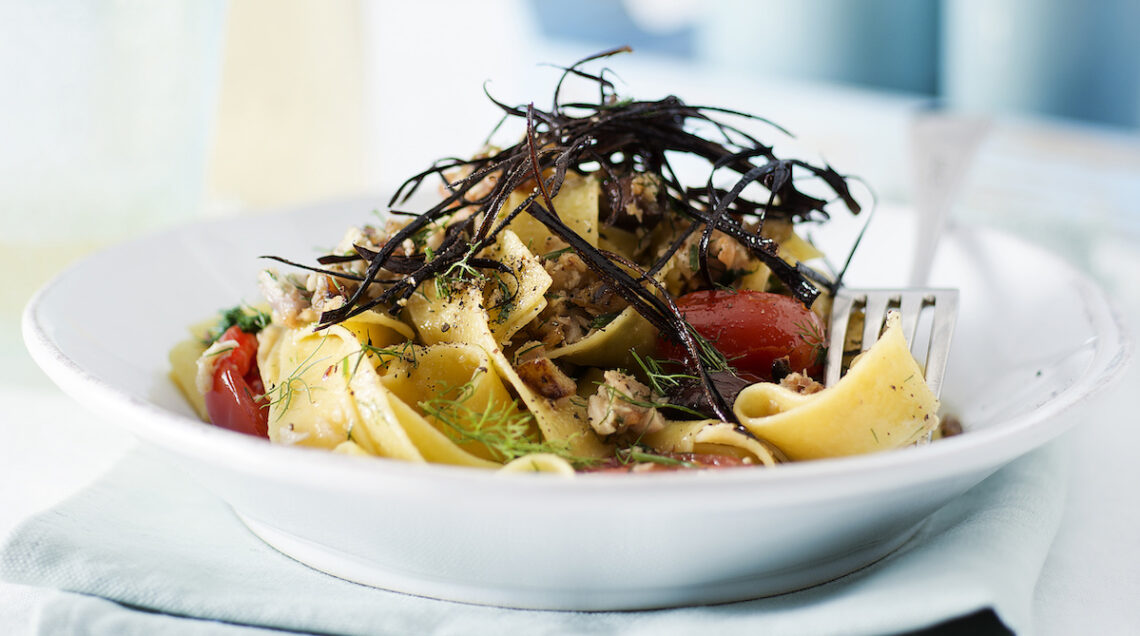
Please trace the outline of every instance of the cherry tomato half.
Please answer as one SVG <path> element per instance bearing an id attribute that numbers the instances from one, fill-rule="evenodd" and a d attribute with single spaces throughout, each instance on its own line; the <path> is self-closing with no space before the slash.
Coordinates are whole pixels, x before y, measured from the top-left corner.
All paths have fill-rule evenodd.
<path id="1" fill-rule="evenodd" d="M 814 377 L 822 373 L 820 351 L 824 341 L 824 326 L 819 317 L 793 298 L 777 294 L 746 290 L 741 291 L 712 290 L 689 293 L 677 299 L 678 308 L 693 328 L 726 356 L 741 376 L 747 379 L 771 381 L 773 362 L 786 356 L 791 371 L 804 372 Z M 682 346 L 662 338 L 658 340 L 658 355 L 679 362 L 685 360 Z"/>
<path id="2" fill-rule="evenodd" d="M 262 437 L 268 437 L 268 406 L 263 399 L 264 389 L 257 367 L 256 356 L 258 343 L 255 335 L 243 332 L 238 326 L 232 326 L 218 340 L 232 340 L 238 344 L 234 349 L 220 355 L 215 367 L 212 389 L 204 395 L 208 414 L 215 425 L 234 431 Z"/>

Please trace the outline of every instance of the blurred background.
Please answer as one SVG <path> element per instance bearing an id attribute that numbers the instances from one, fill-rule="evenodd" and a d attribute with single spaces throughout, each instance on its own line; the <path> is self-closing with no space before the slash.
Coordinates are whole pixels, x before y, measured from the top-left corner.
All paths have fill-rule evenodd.
<path id="1" fill-rule="evenodd" d="M 675 93 L 687 100 L 740 108 L 778 121 L 840 169 L 866 178 L 884 202 L 913 201 L 916 153 L 935 142 L 916 136 L 915 122 L 925 117 L 975 122 L 954 185 L 954 219 L 1005 226 L 1062 251 L 1084 267 L 1126 280 L 1140 278 L 1135 238 L 1140 224 L 1140 3 L 1130 0 L 1082 3 L 1060 0 L 649 0 L 367 2 L 363 0 L 52 0 L 5 0 L 0 9 L 0 260 L 7 279 L 0 292 L 0 384 L 42 383 L 18 337 L 20 310 L 37 287 L 74 260 L 101 247 L 196 220 L 335 198 L 368 197 L 381 207 L 383 192 L 438 157 L 475 152 L 498 116 L 483 90 L 510 104 L 547 100 L 559 72 L 543 63 L 565 64 L 602 49 L 630 43 L 637 53 L 607 62 L 620 78 L 618 91 L 648 99 Z"/>

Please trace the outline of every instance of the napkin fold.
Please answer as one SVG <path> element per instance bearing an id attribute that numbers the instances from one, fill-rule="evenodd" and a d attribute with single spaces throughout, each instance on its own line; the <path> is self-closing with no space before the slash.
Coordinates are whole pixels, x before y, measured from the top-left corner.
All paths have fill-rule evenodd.
<path id="1" fill-rule="evenodd" d="M 11 582 L 62 590 L 45 597 L 37 611 L 38 628 L 45 633 L 138 634 L 259 634 L 276 630 L 344 634 L 664 634 L 702 631 L 721 634 L 877 634 L 910 631 L 990 609 L 1015 633 L 1030 631 L 1034 586 L 1063 512 L 1066 461 L 1061 448 L 1055 444 L 1015 461 L 933 515 L 909 542 L 880 562 L 827 584 L 781 596 L 722 605 L 635 612 L 547 612 L 481 607 L 417 597 L 361 586 L 312 570 L 266 546 L 243 526 L 226 504 L 186 475 L 140 449 L 129 454 L 97 482 L 59 506 L 32 518 L 14 531 L 0 551 L 0 576 Z"/>

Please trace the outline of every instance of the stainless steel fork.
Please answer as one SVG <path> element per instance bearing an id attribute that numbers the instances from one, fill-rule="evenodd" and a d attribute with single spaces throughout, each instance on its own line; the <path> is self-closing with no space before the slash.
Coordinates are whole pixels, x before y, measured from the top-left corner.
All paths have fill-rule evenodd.
<path id="1" fill-rule="evenodd" d="M 958 311 L 958 289 L 903 288 L 899 289 L 857 289 L 841 288 L 833 300 L 829 328 L 830 332 L 828 351 L 825 366 L 825 386 L 833 386 L 843 374 L 845 358 L 869 349 L 879 338 L 888 311 L 898 311 L 905 339 L 922 368 L 926 382 L 936 397 L 940 394 Z M 857 320 L 863 320 L 862 330 L 858 329 Z M 917 337 L 921 326 L 925 338 Z"/>

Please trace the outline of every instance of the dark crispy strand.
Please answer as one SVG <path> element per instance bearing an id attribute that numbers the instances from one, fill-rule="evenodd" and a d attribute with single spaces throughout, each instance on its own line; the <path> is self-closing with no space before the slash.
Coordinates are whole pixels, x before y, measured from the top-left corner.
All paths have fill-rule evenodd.
<path id="1" fill-rule="evenodd" d="M 534 200 L 529 209 L 532 216 L 544 224 L 553 233 L 573 247 L 586 264 L 600 275 L 616 283 L 615 291 L 661 332 L 674 334 L 683 346 L 690 364 L 696 367 L 702 380 L 702 388 L 708 398 L 713 416 L 723 421 L 735 422 L 732 412 L 713 384 L 707 361 L 702 357 L 692 332 L 667 292 L 661 297 L 642 286 L 641 281 L 646 280 L 656 283 L 654 279 L 643 276 L 636 279 L 617 265 L 614 255 L 604 253 L 591 245 Z"/>
<path id="2" fill-rule="evenodd" d="M 791 265 L 782 259 L 778 253 L 779 246 L 775 241 L 746 231 L 741 225 L 730 217 L 720 219 L 715 228 L 732 237 L 749 249 L 751 253 L 761 257 L 774 275 L 788 286 L 790 292 L 806 306 L 810 307 L 820 292 L 803 274 L 800 267 Z M 691 208 L 686 212 L 707 224 L 715 221 L 702 211 Z"/>
<path id="3" fill-rule="evenodd" d="M 317 259 L 318 263 L 323 265 L 336 264 L 363 260 L 362 257 L 357 254 L 345 255 L 337 255 L 331 254 L 329 255 L 322 256 Z"/>
<path id="4" fill-rule="evenodd" d="M 597 82 L 603 91 L 608 88 L 614 90 L 613 84 L 600 75 L 595 76 L 582 71 L 578 67 L 591 61 L 608 57 L 621 53 L 629 53 L 633 50 L 627 44 L 589 56 L 580 60 L 572 66 L 567 68 L 558 67 L 564 71 L 555 87 L 552 108 L 552 112 L 557 114 L 562 106 L 559 99 L 562 86 L 566 78 L 571 74 Z M 601 102 L 605 102 L 605 93 L 603 92 Z"/>
<path id="5" fill-rule="evenodd" d="M 278 256 L 267 255 L 263 255 L 258 258 L 276 261 L 287 265 L 308 271 L 324 274 L 341 279 L 359 282 L 363 281 L 365 277 L 349 273 L 319 268 L 292 261 Z M 385 280 L 375 280 L 374 283 L 390 283 L 397 281 Z"/>
<path id="6" fill-rule="evenodd" d="M 527 109 L 527 147 L 531 161 L 532 170 L 534 174 L 536 185 L 542 195 L 547 207 L 551 214 L 557 215 L 551 197 L 545 184 L 537 152 L 535 140 L 534 114 L 535 110 L 532 102 Z"/>
<path id="7" fill-rule="evenodd" d="M 723 221 L 728 211 L 728 207 L 746 186 L 774 170 L 778 170 L 777 162 L 770 162 L 762 166 L 755 166 L 745 173 L 731 191 L 722 198 L 713 196 L 713 212 L 710 219 L 706 224 L 698 245 L 698 253 L 700 272 L 710 287 L 715 285 L 708 265 L 708 249 L 711 237 L 714 231 Z M 710 192 L 714 192 L 711 188 L 711 175 L 710 178 Z M 761 215 L 761 225 L 764 219 Z"/>
<path id="8" fill-rule="evenodd" d="M 748 170 L 729 191 L 721 195 L 713 185 L 713 177 L 717 169 L 743 159 L 749 159 L 755 156 L 770 156 L 770 149 L 765 147 L 749 150 L 722 158 L 713 164 L 713 169 L 709 176 L 707 188 L 710 202 L 714 210 L 711 222 L 706 224 L 698 248 L 700 272 L 710 287 L 714 284 L 708 264 L 708 247 L 713 231 L 723 220 L 730 206 L 736 202 L 739 196 L 748 185 L 762 179 L 770 192 L 767 205 L 760 209 L 756 231 L 757 236 L 761 233 L 766 216 L 766 211 L 772 204 L 777 194 L 791 178 L 791 168 L 784 162 L 772 160 L 761 166 L 756 166 Z"/>
<path id="9" fill-rule="evenodd" d="M 397 189 L 389 199 L 389 207 L 393 206 L 398 202 L 406 202 L 415 192 L 425 179 L 430 176 L 442 174 L 448 170 L 478 164 L 479 160 L 466 160 L 437 160 L 431 167 L 405 180 Z M 452 161 L 445 165 L 444 161 Z"/>
<path id="10" fill-rule="evenodd" d="M 853 214 L 860 211 L 844 177 L 830 166 L 817 167 L 797 159 L 780 159 L 769 146 L 723 117 L 759 121 L 787 133 L 769 120 L 726 108 L 687 105 L 674 95 L 655 101 L 618 100 L 607 68 L 591 74 L 582 65 L 628 50 L 626 46 L 590 56 L 562 70 L 549 112 L 533 106 L 511 106 L 495 99 L 483 85 L 489 100 L 503 112 L 503 120 L 522 120 L 526 129 L 522 140 L 502 150 L 470 159 L 444 158 L 399 185 L 388 206 L 405 205 L 427 180 L 439 177 L 446 193 L 442 200 L 415 216 L 377 249 L 356 247 L 356 254 L 323 256 L 318 262 L 325 265 L 364 259 L 368 264 L 363 277 L 310 267 L 304 268 L 360 283 L 342 307 L 322 314 L 319 326 L 327 326 L 384 304 L 395 314 L 420 285 L 438 276 L 479 276 L 477 269 L 504 271 L 505 265 L 479 256 L 519 214 L 529 214 L 567 243 L 604 282 L 666 336 L 683 344 L 702 382 L 701 389 L 715 416 L 730 422 L 732 413 L 710 376 L 698 346 L 674 303 L 653 278 L 693 232 L 702 231 L 699 250 L 701 275 L 711 284 L 707 248 L 714 232 L 720 231 L 737 241 L 770 269 L 796 299 L 810 306 L 827 280 L 801 264 L 790 265 L 779 256 L 777 243 L 760 235 L 765 218 L 795 222 L 827 219 L 829 201 L 803 192 L 796 185 L 796 169 L 825 185 Z M 591 246 L 561 221 L 553 203 L 569 171 L 614 183 L 630 173 L 645 172 L 659 176 L 659 206 L 681 216 L 684 228 L 648 268 L 633 267 L 643 275 L 634 277 L 623 259 Z M 704 159 L 710 167 L 710 178 L 702 187 L 685 186 L 670 164 L 669 155 L 685 153 Z M 431 252 L 395 253 L 406 241 L 436 222 L 446 225 L 442 242 Z M 562 102 L 560 89 L 570 76 L 598 84 L 598 103 Z M 727 190 L 715 186 L 711 174 L 719 170 L 736 174 L 735 184 Z M 503 209 L 512 192 L 533 186 L 533 191 L 512 210 Z M 741 194 L 753 183 L 768 191 L 765 203 L 747 199 Z M 373 284 L 384 287 L 377 293 L 368 291 Z M 461 211 L 461 221 L 447 221 Z M 697 130 L 713 133 L 708 139 Z"/>
<path id="11" fill-rule="evenodd" d="M 678 333 L 682 335 L 681 343 L 691 365 L 696 367 L 700 373 L 701 389 L 707 405 L 718 419 L 738 423 L 732 412 L 729 402 L 716 388 L 714 372 L 725 372 L 735 375 L 730 369 L 712 369 L 709 362 L 701 354 L 697 341 L 700 336 L 682 317 L 679 309 L 664 286 L 648 272 L 635 263 L 617 254 L 605 251 L 604 255 L 612 260 L 641 273 L 639 281 L 647 281 L 655 287 L 670 310 L 667 318 L 673 321 Z"/>

